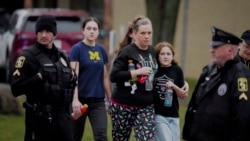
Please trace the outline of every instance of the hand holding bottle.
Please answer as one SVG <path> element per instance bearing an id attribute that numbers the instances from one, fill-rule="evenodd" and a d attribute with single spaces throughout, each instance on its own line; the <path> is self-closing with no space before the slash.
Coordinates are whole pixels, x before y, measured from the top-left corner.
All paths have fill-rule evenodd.
<path id="1" fill-rule="evenodd" d="M 139 69 L 141 75 L 146 75 L 147 76 L 151 75 L 152 71 L 152 68 L 150 67 L 143 67 Z"/>
<path id="2" fill-rule="evenodd" d="M 74 120 L 76 120 L 82 115 L 85 113 L 88 107 L 88 106 L 89 105 L 85 104 L 81 107 L 80 112 L 81 113 L 76 113 L 74 111 L 71 115 L 71 118 Z"/>
<path id="3" fill-rule="evenodd" d="M 146 82 L 144 81 L 146 81 L 148 76 L 152 73 L 152 68 L 148 67 L 141 67 L 138 63 L 137 66 L 138 70 L 136 71 L 138 71 L 138 75 L 140 75 L 138 79 L 138 81 L 142 84 Z"/>

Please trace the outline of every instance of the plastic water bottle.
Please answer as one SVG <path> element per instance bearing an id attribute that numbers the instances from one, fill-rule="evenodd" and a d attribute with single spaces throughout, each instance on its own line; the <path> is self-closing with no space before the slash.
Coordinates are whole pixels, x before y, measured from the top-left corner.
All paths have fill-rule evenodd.
<path id="1" fill-rule="evenodd" d="M 153 76 L 151 75 L 149 76 L 148 76 L 145 82 L 145 90 L 148 91 L 152 91 L 153 89 Z"/>
<path id="2" fill-rule="evenodd" d="M 134 60 L 128 60 L 128 69 L 129 71 L 134 70 L 136 69 L 134 64 L 133 61 Z M 137 78 L 133 78 L 128 81 L 133 82 L 137 81 Z"/>
<path id="3" fill-rule="evenodd" d="M 81 107 L 80 112 L 80 114 L 77 114 L 73 112 L 71 115 L 71 118 L 74 120 L 76 120 L 85 113 L 88 107 L 88 106 L 89 105 L 85 104 Z"/>
<path id="4" fill-rule="evenodd" d="M 172 89 L 168 89 L 165 91 L 165 95 L 164 106 L 167 107 L 171 107 L 172 106 L 173 96 L 173 90 Z"/>
<path id="5" fill-rule="evenodd" d="M 145 84 L 145 90 L 148 91 L 152 91 L 153 89 L 153 84 L 154 74 L 154 70 L 152 70 L 152 72 L 147 78 Z"/>

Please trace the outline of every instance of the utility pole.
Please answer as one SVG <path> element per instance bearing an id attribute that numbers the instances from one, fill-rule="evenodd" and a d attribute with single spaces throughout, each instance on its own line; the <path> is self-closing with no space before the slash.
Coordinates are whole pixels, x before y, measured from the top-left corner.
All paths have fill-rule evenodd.
<path id="1" fill-rule="evenodd" d="M 181 50 L 180 63 L 182 66 L 183 71 L 185 71 L 185 67 L 186 63 L 185 61 L 186 57 L 187 41 L 187 33 L 188 21 L 189 5 L 189 0 L 184 0 L 183 20 L 182 24 L 183 22 L 182 29 L 182 39 Z"/>
<path id="2" fill-rule="evenodd" d="M 103 24 L 104 28 L 103 26 L 105 32 L 105 36 L 103 42 L 103 43 L 105 47 L 107 52 L 109 52 L 109 34 L 112 29 L 112 0 L 104 0 L 104 26 Z"/>

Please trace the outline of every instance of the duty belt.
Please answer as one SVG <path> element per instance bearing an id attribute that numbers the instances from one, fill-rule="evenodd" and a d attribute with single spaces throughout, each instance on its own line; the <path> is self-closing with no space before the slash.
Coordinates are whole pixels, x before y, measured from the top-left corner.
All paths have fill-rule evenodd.
<path id="1" fill-rule="evenodd" d="M 23 105 L 23 107 L 27 110 L 35 112 L 48 112 L 53 114 L 54 113 L 64 113 L 68 111 L 67 109 L 69 108 L 63 105 L 59 106 L 58 106 L 43 104 L 39 104 L 35 103 L 33 104 L 26 102 L 24 102 Z"/>

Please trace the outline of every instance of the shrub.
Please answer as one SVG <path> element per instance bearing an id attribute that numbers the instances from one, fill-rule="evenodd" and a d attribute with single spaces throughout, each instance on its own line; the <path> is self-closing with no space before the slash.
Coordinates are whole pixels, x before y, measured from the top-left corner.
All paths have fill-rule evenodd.
<path id="1" fill-rule="evenodd" d="M 2 84 L 0 85 L 3 85 L 3 88 L 0 93 L 0 114 L 7 114 L 22 115 L 23 111 L 22 113 L 22 107 L 21 109 L 20 103 L 17 98 L 14 97 L 11 92 L 9 85 Z"/>

